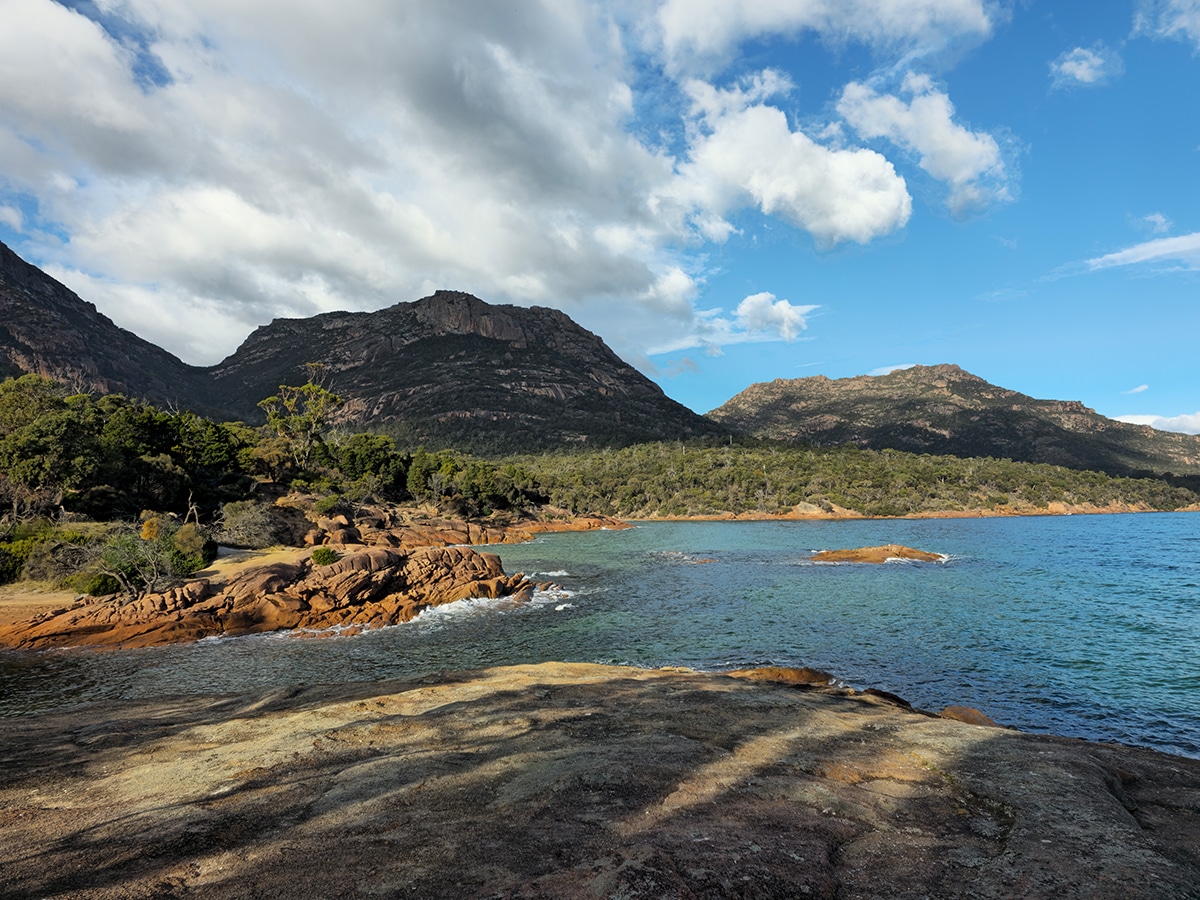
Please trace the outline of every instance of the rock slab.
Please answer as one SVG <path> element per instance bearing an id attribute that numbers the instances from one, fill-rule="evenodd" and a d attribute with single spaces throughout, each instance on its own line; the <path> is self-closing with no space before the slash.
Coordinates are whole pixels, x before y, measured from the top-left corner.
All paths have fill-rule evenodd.
<path id="1" fill-rule="evenodd" d="M 273 898 L 353 896 L 444 898 L 973 898 L 1197 898 L 1200 881 L 1200 762 L 1146 751 L 963 724 L 834 687 L 777 684 L 698 673 L 550 663 L 382 683 L 299 688 L 254 695 L 101 706 L 67 714 L 7 720 L 0 734 L 0 894 L 8 898 Z"/>

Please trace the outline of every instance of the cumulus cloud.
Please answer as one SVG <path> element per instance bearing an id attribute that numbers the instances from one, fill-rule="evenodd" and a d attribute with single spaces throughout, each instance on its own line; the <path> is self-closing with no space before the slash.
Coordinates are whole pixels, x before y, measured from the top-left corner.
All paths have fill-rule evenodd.
<path id="1" fill-rule="evenodd" d="M 905 183 L 888 160 L 876 151 L 860 148 L 832 148 L 818 143 L 800 130 L 792 130 L 783 111 L 760 101 L 788 87 L 785 81 L 766 72 L 753 81 L 748 89 L 723 90 L 694 79 L 686 84 L 698 128 L 689 148 L 689 161 L 680 167 L 680 179 L 673 191 L 675 199 L 707 216 L 696 225 L 714 240 L 733 231 L 724 216 L 748 205 L 768 215 L 777 216 L 811 233 L 821 243 L 831 245 L 847 240 L 864 243 L 902 227 L 911 215 L 911 201 Z"/>
<path id="2" fill-rule="evenodd" d="M 731 313 L 720 307 L 699 312 L 696 331 L 687 337 L 675 337 L 661 341 L 648 352 L 654 355 L 699 347 L 709 355 L 721 355 L 721 347 L 732 344 L 780 340 L 792 342 L 807 328 L 807 316 L 819 307 L 815 305 L 798 305 L 767 292 L 762 292 L 743 298 Z"/>
<path id="3" fill-rule="evenodd" d="M 1147 425 L 1158 430 L 1192 434 L 1200 434 L 1200 412 L 1191 414 L 1167 417 L 1152 415 L 1125 415 L 1114 417 L 1119 421 L 1135 424 Z"/>
<path id="4" fill-rule="evenodd" d="M 1093 271 L 1122 266 L 1143 264 L 1162 263 L 1178 268 L 1193 270 L 1200 269 L 1200 231 L 1190 234 L 1174 237 L 1153 239 L 1121 250 L 1088 260 L 1084 263 L 1088 269 Z"/>
<path id="5" fill-rule="evenodd" d="M 472 291 L 491 301 L 560 306 L 635 362 L 657 345 L 718 347 L 720 341 L 794 336 L 808 307 L 750 306 L 716 318 L 695 308 L 704 290 L 703 243 L 729 240 L 736 212 L 750 207 L 812 233 L 819 243 L 866 242 L 904 226 L 912 212 L 906 184 L 880 152 L 812 139 L 769 102 L 792 88 L 786 77 L 769 71 L 735 88 L 688 80 L 676 152 L 639 133 L 628 40 L 651 19 L 669 50 L 715 58 L 750 36 L 807 29 L 904 51 L 988 34 L 992 24 L 982 0 L 885 0 L 707 3 L 686 21 L 676 0 L 645 10 L 578 0 L 440 3 L 299 5 L 278 0 L 114 0 L 72 7 L 49 0 L 0 0 L 0 221 L 23 234 L 21 250 L 121 323 L 195 362 L 210 363 L 229 353 L 252 327 L 275 317 L 378 307 L 447 287 Z M 613 8 L 641 21 L 618 23 Z"/>
<path id="6" fill-rule="evenodd" d="M 333 10 L 269 0 L 259 3 L 111 0 L 95 20 L 49 0 L 0 0 L 0 187 L 36 198 L 40 226 L 69 235 L 68 243 L 26 244 L 65 281 L 135 331 L 150 323 L 157 338 L 194 361 L 212 362 L 231 350 L 248 329 L 276 315 L 304 315 L 335 308 L 364 309 L 415 298 L 437 287 L 462 288 L 500 302 L 625 306 L 605 335 L 620 349 L 634 348 L 663 306 L 679 300 L 673 245 L 688 240 L 688 222 L 675 210 L 651 207 L 651 199 L 674 178 L 673 162 L 629 133 L 632 99 L 618 45 L 601 13 L 583 2 L 447 5 L 427 0 L 393 8 L 350 3 Z M 667 326 L 686 332 L 694 315 L 689 306 Z M 146 319 L 150 297 L 158 297 L 164 310 Z"/>
<path id="7" fill-rule="evenodd" d="M 250 329 L 276 316 L 301 316 L 334 309 L 373 309 L 446 287 L 471 291 L 491 301 L 554 305 L 605 337 L 625 358 L 643 365 L 654 348 L 715 347 L 742 340 L 796 340 L 811 309 L 763 294 L 744 299 L 729 312 L 698 309 L 706 290 L 705 245 L 731 240 L 741 212 L 752 209 L 810 233 L 820 246 L 869 242 L 906 226 L 913 208 L 905 181 L 881 151 L 849 145 L 838 125 L 808 132 L 791 123 L 781 107 L 794 88 L 786 75 L 768 70 L 735 85 L 720 82 L 721 66 L 746 39 L 811 32 L 832 44 L 860 43 L 896 63 L 990 36 L 998 7 L 989 0 L 666 0 L 651 5 L 570 0 L 351 2 L 336 6 L 267 0 L 118 0 L 72 5 L 46 0 L 0 0 L 0 223 L 22 234 L 21 250 L 119 322 L 194 362 L 213 363 L 232 351 Z M 838 110 L 865 138 L 884 137 L 919 156 L 923 169 L 950 185 L 950 207 L 959 211 L 1007 196 L 1007 174 L 994 138 L 956 124 L 947 96 L 913 76 L 904 100 L 851 84 Z M 636 45 L 675 80 L 656 87 L 682 102 L 666 139 L 639 123 L 638 64 L 627 48 Z"/>
<path id="8" fill-rule="evenodd" d="M 1135 15 L 1135 33 L 1144 34 L 1160 38 L 1171 38 L 1191 41 L 1200 52 L 1200 0 L 1140 0 Z"/>
<path id="9" fill-rule="evenodd" d="M 807 327 L 805 316 L 817 307 L 813 306 L 795 306 L 785 300 L 777 300 L 772 293 L 763 292 L 748 296 L 740 302 L 734 313 L 737 324 L 750 335 L 767 335 L 771 337 L 778 336 L 789 342 L 795 340 L 799 333 Z"/>
<path id="10" fill-rule="evenodd" d="M 665 0 L 657 14 L 659 33 L 669 67 L 676 71 L 718 68 L 742 41 L 774 34 L 795 35 L 805 31 L 815 32 L 833 42 L 853 41 L 910 54 L 926 54 L 940 50 L 958 40 L 978 40 L 991 34 L 993 26 L 992 14 L 984 0 L 771 0 Z"/>
<path id="11" fill-rule="evenodd" d="M 1059 88 L 1101 86 L 1123 73 L 1123 64 L 1119 54 L 1099 42 L 1090 48 L 1079 47 L 1063 53 L 1049 64 L 1053 87 Z"/>
<path id="12" fill-rule="evenodd" d="M 917 156 L 921 168 L 934 178 L 947 184 L 950 190 L 947 205 L 953 214 L 962 215 L 998 202 L 1011 199 L 1007 172 L 998 141 L 986 132 L 972 131 L 954 121 L 955 109 L 947 94 L 936 89 L 928 76 L 910 73 L 903 80 L 901 92 L 909 97 L 907 101 L 896 95 L 881 94 L 865 83 L 853 82 L 845 86 L 836 110 L 865 139 L 884 138 Z"/>

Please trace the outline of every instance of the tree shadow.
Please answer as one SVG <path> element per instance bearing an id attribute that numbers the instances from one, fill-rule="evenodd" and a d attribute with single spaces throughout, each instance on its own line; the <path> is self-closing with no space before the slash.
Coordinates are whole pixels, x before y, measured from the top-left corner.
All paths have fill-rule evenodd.
<path id="1" fill-rule="evenodd" d="M 139 704 L 112 712 L 21 721 L 1 735 L 0 884 L 4 897 L 105 896 L 271 897 L 372 895 L 435 897 L 1103 897 L 1181 897 L 1200 880 L 1200 762 L 1135 750 L 963 725 L 838 689 L 751 683 L 718 676 L 550 664 L 370 684 L 310 687 L 193 703 Z"/>

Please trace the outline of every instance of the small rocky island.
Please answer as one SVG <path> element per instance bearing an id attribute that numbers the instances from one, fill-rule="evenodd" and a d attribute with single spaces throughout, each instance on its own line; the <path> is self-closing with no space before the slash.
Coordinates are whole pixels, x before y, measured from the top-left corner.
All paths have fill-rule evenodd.
<path id="1" fill-rule="evenodd" d="M 910 560 L 926 562 L 943 562 L 947 559 L 944 555 L 895 544 L 849 549 L 820 551 L 812 555 L 811 561 L 821 563 L 883 563 L 894 560 Z"/>

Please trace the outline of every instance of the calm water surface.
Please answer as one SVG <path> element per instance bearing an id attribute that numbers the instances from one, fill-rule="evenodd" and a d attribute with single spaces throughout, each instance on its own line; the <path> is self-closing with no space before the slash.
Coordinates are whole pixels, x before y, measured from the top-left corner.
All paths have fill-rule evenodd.
<path id="1" fill-rule="evenodd" d="M 118 653 L 63 651 L 34 655 L 0 653 L 0 715 L 15 715 L 97 701 L 227 692 L 288 684 L 372 680 L 451 669 L 558 660 L 723 669 L 753 665 L 805 665 L 826 669 L 851 686 L 884 688 L 930 710 L 954 703 L 978 707 L 999 721 L 1027 730 L 1131 743 L 1200 758 L 1200 514 L 1140 514 L 1006 519 L 827 522 L 654 523 L 623 531 L 548 536 L 530 544 L 497 548 L 508 572 L 522 571 L 563 586 L 522 607 L 502 601 L 468 601 L 428 612 L 412 623 L 355 637 L 307 640 L 265 635 Z M 807 560 L 813 550 L 897 542 L 950 555 L 946 564 L 816 565 Z"/>

